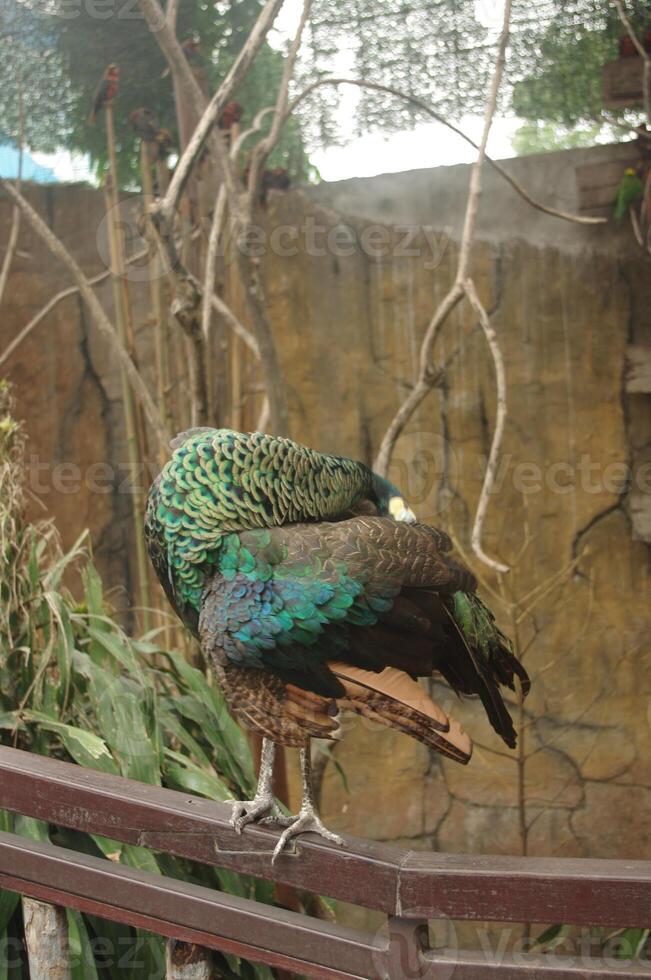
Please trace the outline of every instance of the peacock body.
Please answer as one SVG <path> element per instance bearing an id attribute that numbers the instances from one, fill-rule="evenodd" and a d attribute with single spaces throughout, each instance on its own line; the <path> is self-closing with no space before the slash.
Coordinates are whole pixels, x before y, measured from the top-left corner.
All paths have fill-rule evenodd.
<path id="1" fill-rule="evenodd" d="M 257 799 L 238 806 L 237 827 L 273 809 L 268 771 L 273 742 L 304 748 L 311 737 L 338 738 L 340 710 L 352 710 L 407 733 L 462 763 L 469 761 L 472 747 L 469 737 L 422 689 L 416 678 L 441 675 L 460 695 L 479 695 L 493 726 L 511 748 L 516 744 L 515 730 L 499 689 L 519 678 L 525 695 L 530 681 L 487 607 L 476 594 L 474 576 L 450 555 L 451 541 L 442 531 L 417 523 L 396 488 L 360 462 L 311 450 L 290 440 L 258 433 L 239 433 L 226 429 L 195 429 L 176 437 L 172 455 L 148 494 L 145 533 L 153 565 L 177 613 L 199 639 L 218 676 L 231 709 L 241 722 L 268 739 Z M 304 751 L 307 802 L 286 835 L 312 828 L 329 837 L 309 803 L 309 753 Z"/>

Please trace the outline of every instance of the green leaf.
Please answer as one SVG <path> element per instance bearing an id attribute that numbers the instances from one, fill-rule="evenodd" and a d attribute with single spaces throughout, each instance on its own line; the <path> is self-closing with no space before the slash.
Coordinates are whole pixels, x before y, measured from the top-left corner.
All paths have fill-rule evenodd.
<path id="1" fill-rule="evenodd" d="M 138 980 L 151 980 L 157 978 L 162 978 L 166 976 L 164 940 L 160 937 L 137 929 L 137 937 L 131 975 Z"/>
<path id="2" fill-rule="evenodd" d="M 18 903 L 21 897 L 16 893 L 4 890 L 0 890 L 0 933 L 4 935 Z M 7 811 L 0 811 L 0 832 L 10 833 L 14 831 L 14 815 Z M 5 957 L 0 957 L 1 961 Z"/>
<path id="3" fill-rule="evenodd" d="M 170 699 L 159 699 L 159 715 L 162 729 L 167 736 L 171 736 L 184 748 L 194 756 L 194 761 L 209 768 L 211 764 L 210 759 L 193 736 L 189 733 L 176 716 L 174 712 L 174 702 Z"/>
<path id="4" fill-rule="evenodd" d="M 204 733 L 219 754 L 220 770 L 229 771 L 236 783 L 247 793 L 253 790 L 255 785 L 255 777 L 249 743 L 243 732 L 230 716 L 225 701 L 219 692 L 209 685 L 204 674 L 187 663 L 181 655 L 172 651 L 165 651 L 182 681 L 203 707 L 206 712 L 199 712 L 199 705 L 192 705 L 193 718 L 203 726 Z M 183 705 L 179 702 L 179 710 L 186 714 L 190 709 L 190 704 L 186 701 Z"/>
<path id="5" fill-rule="evenodd" d="M 114 632 L 104 631 L 95 626 L 88 628 L 88 634 L 96 646 L 101 648 L 111 656 L 119 666 L 133 674 L 142 675 L 143 670 L 127 638 Z"/>
<path id="6" fill-rule="evenodd" d="M 77 910 L 67 909 L 66 913 L 68 926 L 69 952 L 71 980 L 100 980 L 89 935 L 81 914 Z"/>
<path id="7" fill-rule="evenodd" d="M 53 644 L 53 650 L 56 658 L 59 671 L 59 683 L 57 693 L 57 697 L 60 707 L 64 710 L 69 698 L 71 678 L 72 654 L 74 647 L 74 634 L 68 611 L 62 597 L 57 593 L 47 592 L 44 596 L 57 627 L 56 635 Z"/>
<path id="8" fill-rule="evenodd" d="M 165 766 L 166 780 L 171 787 L 221 802 L 233 799 L 233 795 L 227 786 L 213 771 L 202 769 L 180 754 L 168 749 L 165 753 L 165 757 L 169 760 Z"/>
<path id="9" fill-rule="evenodd" d="M 156 858 L 152 852 L 145 848 L 129 844 L 125 844 L 122 848 L 120 863 L 141 870 L 160 875 L 161 871 Z"/>
<path id="10" fill-rule="evenodd" d="M 48 842 L 50 841 L 48 824 L 43 821 L 20 814 L 16 814 L 14 820 L 14 832 L 19 835 L 38 842 Z"/>
<path id="11" fill-rule="evenodd" d="M 615 954 L 617 958 L 625 960 L 636 960 L 640 955 L 648 938 L 651 933 L 651 929 L 633 928 L 629 928 L 622 931 L 617 938 L 616 943 L 616 950 Z"/>
<path id="12" fill-rule="evenodd" d="M 549 945 L 559 939 L 563 938 L 569 930 L 568 926 L 561 924 L 555 924 L 543 931 L 533 942 L 533 947 L 544 947 Z"/>
<path id="13" fill-rule="evenodd" d="M 23 713 L 23 718 L 59 735 L 66 749 L 78 764 L 101 771 L 113 774 L 119 774 L 119 769 L 105 741 L 94 733 L 74 726 L 55 721 L 41 712 L 30 711 Z"/>
<path id="14" fill-rule="evenodd" d="M 85 604 L 89 614 L 93 616 L 103 617 L 105 613 L 103 595 L 103 588 L 101 578 L 92 563 L 88 561 L 82 573 L 82 579 L 84 587 L 84 594 Z"/>

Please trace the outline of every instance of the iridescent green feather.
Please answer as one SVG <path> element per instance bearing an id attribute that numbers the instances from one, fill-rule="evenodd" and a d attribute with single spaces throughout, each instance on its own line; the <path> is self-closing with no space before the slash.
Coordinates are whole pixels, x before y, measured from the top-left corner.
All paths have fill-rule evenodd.
<path id="1" fill-rule="evenodd" d="M 290 440 L 258 433 L 240 433 L 225 429 L 198 429 L 175 439 L 176 449 L 150 492 L 146 520 L 146 532 L 152 556 L 162 580 L 169 582 L 177 604 L 199 610 L 206 574 L 217 562 L 222 539 L 230 532 L 299 522 L 333 519 L 371 491 L 372 472 L 359 462 L 313 451 Z"/>

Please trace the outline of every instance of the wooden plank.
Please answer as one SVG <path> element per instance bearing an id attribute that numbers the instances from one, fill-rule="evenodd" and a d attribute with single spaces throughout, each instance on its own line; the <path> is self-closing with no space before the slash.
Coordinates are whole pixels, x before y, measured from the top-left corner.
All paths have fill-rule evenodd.
<path id="1" fill-rule="evenodd" d="M 0 832 L 0 887 L 50 903 L 73 908 L 184 941 L 325 980 L 344 980 L 373 976 L 386 959 L 387 944 L 371 936 L 295 913 L 199 886 L 159 876 L 51 845 Z"/>
<path id="2" fill-rule="evenodd" d="M 406 922 L 403 929 L 394 928 L 392 942 L 401 941 L 390 957 L 387 940 L 195 885 L 163 877 L 10 834 L 0 833 L 0 886 L 37 899 L 106 918 L 174 938 L 322 980 L 378 980 L 389 977 L 399 980 L 440 980 L 452 977 L 456 980 L 607 980 L 623 976 L 640 980 L 650 976 L 646 963 L 616 965 L 598 959 L 457 951 L 451 955 L 415 949 L 419 937 Z"/>
<path id="3" fill-rule="evenodd" d="M 371 842 L 348 839 L 343 849 L 314 838 L 302 838 L 295 851 L 283 854 L 274 867 L 269 860 L 279 832 L 265 827 L 248 827 L 240 838 L 231 828 L 229 806 L 0 746 L 0 783 L 3 788 L 3 808 L 66 826 L 283 883 L 393 915 L 418 919 L 440 918 L 526 922 L 560 922 L 618 927 L 648 927 L 651 917 L 651 861 L 525 858 L 410 852 Z"/>
<path id="4" fill-rule="evenodd" d="M 603 98 L 605 107 L 610 108 L 635 107 L 643 104 L 643 60 L 638 56 L 636 57 L 624 58 L 608 63 L 604 66 L 602 74 L 603 90 Z"/>
<path id="5" fill-rule="evenodd" d="M 560 953 L 556 955 L 506 954 L 491 956 L 486 954 L 462 951 L 455 955 L 438 956 L 434 953 L 426 954 L 424 958 L 429 968 L 423 975 L 432 980 L 503 980 L 580 980 L 614 980 L 623 976 L 630 980 L 648 980 L 651 976 L 651 966 L 648 961 L 633 963 L 623 962 L 619 964 L 606 960 L 589 957 L 572 957 Z"/>
<path id="6" fill-rule="evenodd" d="M 628 394 L 641 393 L 651 393 L 651 346 L 645 345 L 628 345 L 626 353 L 625 389 Z"/>
<path id="7" fill-rule="evenodd" d="M 230 827 L 230 806 L 91 770 L 60 761 L 0 746 L 0 779 L 4 808 L 68 827 L 169 853 L 181 857 L 314 891 L 326 896 L 391 913 L 395 912 L 398 869 L 405 852 L 372 842 L 356 841 L 345 851 L 318 838 L 302 839 L 294 851 L 286 852 L 272 868 L 271 856 L 280 833 L 270 828 L 251 826 L 240 837 Z"/>
<path id="8" fill-rule="evenodd" d="M 429 853 L 410 853 L 403 862 L 400 891 L 400 914 L 409 918 L 430 918 L 445 917 L 453 919 L 560 923 L 614 927 L 631 926 L 647 928 L 651 917 L 651 862 L 618 860 L 535 858 L 483 855 L 456 855 Z"/>

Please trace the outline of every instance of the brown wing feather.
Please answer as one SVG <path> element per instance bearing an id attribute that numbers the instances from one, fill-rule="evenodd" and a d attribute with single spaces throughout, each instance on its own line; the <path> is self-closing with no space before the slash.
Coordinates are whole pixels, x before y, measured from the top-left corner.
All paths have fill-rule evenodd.
<path id="1" fill-rule="evenodd" d="M 450 718 L 427 694 L 418 683 L 399 670 L 388 668 L 379 673 L 372 673 L 340 662 L 330 662 L 329 666 L 342 682 L 346 690 L 346 697 L 338 700 L 340 705 L 372 718 L 389 727 L 398 728 L 455 760 L 466 763 L 472 755 L 472 741 L 455 720 Z"/>

